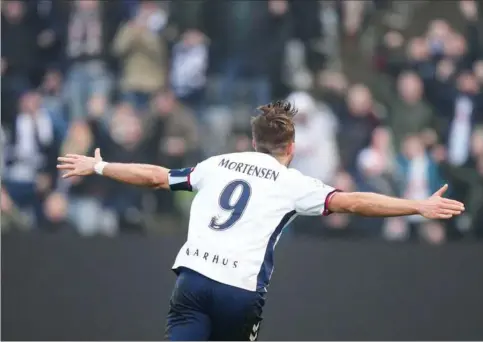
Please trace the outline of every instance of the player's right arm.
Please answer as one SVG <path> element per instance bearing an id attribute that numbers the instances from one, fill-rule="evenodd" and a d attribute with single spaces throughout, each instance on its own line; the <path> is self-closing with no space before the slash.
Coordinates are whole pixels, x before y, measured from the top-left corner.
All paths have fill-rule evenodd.
<path id="1" fill-rule="evenodd" d="M 114 180 L 132 185 L 148 187 L 156 189 L 177 190 L 184 190 L 191 191 L 201 183 L 202 179 L 202 175 L 203 163 L 200 163 L 196 173 L 193 172 L 195 168 L 175 169 L 171 170 L 167 168 L 159 166 L 147 164 L 121 163 L 108 163 L 103 161 L 99 149 L 96 149 L 94 157 L 72 154 L 67 154 L 66 156 L 57 158 L 60 163 L 57 168 L 61 170 L 68 171 L 61 177 L 68 178 L 78 176 L 88 176 L 96 173 Z"/>
<path id="2" fill-rule="evenodd" d="M 396 198 L 375 193 L 355 192 L 342 192 L 324 184 L 318 180 L 303 175 L 299 173 L 293 173 L 295 179 L 294 184 L 296 185 L 293 191 L 296 195 L 295 202 L 295 208 L 298 213 L 302 215 L 327 215 L 331 213 L 349 213 L 371 217 L 392 217 L 397 216 L 420 215 L 430 219 L 447 219 L 460 214 L 464 211 L 464 205 L 460 202 L 441 197 L 447 189 L 447 185 L 444 186 L 429 198 L 424 200 L 412 200 Z"/>

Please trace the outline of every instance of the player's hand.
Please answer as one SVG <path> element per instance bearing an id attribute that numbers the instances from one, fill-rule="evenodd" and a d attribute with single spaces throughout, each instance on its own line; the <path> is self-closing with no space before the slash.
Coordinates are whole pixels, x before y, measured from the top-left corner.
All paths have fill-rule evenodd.
<path id="1" fill-rule="evenodd" d="M 68 178 L 76 176 L 86 176 L 91 175 L 95 173 L 94 167 L 98 162 L 102 161 L 102 159 L 99 148 L 96 148 L 94 157 L 90 157 L 82 155 L 74 154 L 66 154 L 65 157 L 59 157 L 57 161 L 61 163 L 56 166 L 60 170 L 64 170 L 69 171 L 63 175 L 62 178 Z"/>
<path id="2" fill-rule="evenodd" d="M 426 218 L 431 219 L 449 219 L 453 217 L 461 214 L 465 209 L 464 204 L 458 201 L 453 200 L 441 197 L 448 188 L 448 184 L 446 184 L 442 187 L 429 198 L 425 200 L 419 202 L 419 214 Z"/>

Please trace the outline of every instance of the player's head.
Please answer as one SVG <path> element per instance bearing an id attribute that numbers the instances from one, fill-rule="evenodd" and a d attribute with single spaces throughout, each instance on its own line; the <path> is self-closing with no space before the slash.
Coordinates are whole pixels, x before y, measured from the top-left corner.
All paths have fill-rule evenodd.
<path id="1" fill-rule="evenodd" d="M 296 108 L 290 103 L 286 101 L 277 101 L 257 108 L 261 113 L 252 119 L 251 124 L 252 128 L 253 144 L 254 149 L 258 152 L 270 154 L 275 157 L 280 161 L 287 165 L 289 164 L 293 157 L 294 149 L 295 130 L 293 118 L 297 112 Z"/>

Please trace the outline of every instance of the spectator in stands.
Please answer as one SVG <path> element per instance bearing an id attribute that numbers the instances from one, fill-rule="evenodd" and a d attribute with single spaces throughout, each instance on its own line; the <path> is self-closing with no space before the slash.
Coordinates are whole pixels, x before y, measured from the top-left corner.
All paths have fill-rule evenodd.
<path id="1" fill-rule="evenodd" d="M 424 101 L 423 97 L 424 91 L 423 84 L 419 76 L 413 72 L 404 72 L 399 75 L 397 82 L 397 94 L 390 94 L 387 92 L 386 100 L 388 104 L 387 112 L 388 118 L 388 123 L 392 131 L 394 140 L 395 147 L 398 151 L 401 147 L 402 140 L 405 136 L 416 134 L 436 135 L 436 119 L 430 106 Z"/>
<path id="2" fill-rule="evenodd" d="M 371 144 L 360 152 L 357 159 L 357 177 L 359 189 L 386 194 L 392 196 L 397 195 L 395 173 L 396 163 L 390 131 L 386 128 L 382 127 L 378 127 L 373 131 Z"/>
<path id="3" fill-rule="evenodd" d="M 430 22 L 427 29 L 426 33 L 426 37 L 430 55 L 437 58 L 442 56 L 445 54 L 445 50 L 448 46 L 448 42 L 453 38 L 455 34 L 449 24 L 445 21 L 441 19 L 437 19 Z"/>
<path id="4" fill-rule="evenodd" d="M 470 153 L 470 140 L 472 132 L 478 123 L 482 123 L 483 119 L 483 100 L 476 77 L 470 72 L 464 72 L 457 78 L 457 91 L 449 91 L 441 94 L 448 96 L 446 100 L 450 103 L 452 111 L 449 124 L 446 128 L 445 133 L 445 138 L 448 148 L 448 156 L 450 163 L 457 166 L 462 165 L 467 161 Z"/>
<path id="5" fill-rule="evenodd" d="M 366 191 L 382 193 L 392 196 L 397 195 L 396 161 L 392 143 L 390 130 L 381 126 L 373 130 L 371 141 L 369 145 L 358 154 L 356 164 L 357 168 L 352 181 L 356 184 L 358 191 Z M 365 234 L 379 234 L 383 226 L 385 220 L 378 218 L 365 218 L 358 224 L 363 228 L 370 230 Z"/>
<path id="6" fill-rule="evenodd" d="M 43 80 L 39 88 L 39 92 L 42 97 L 42 106 L 49 112 L 58 131 L 63 132 L 67 132 L 67 123 L 69 119 L 66 114 L 66 101 L 65 94 L 63 91 L 63 80 L 62 75 L 59 70 L 51 69 L 46 72 Z"/>
<path id="7" fill-rule="evenodd" d="M 60 2 L 59 14 L 62 18 L 63 56 L 66 72 L 66 86 L 69 114 L 72 118 L 85 117 L 87 113 L 86 103 L 92 94 L 101 94 L 108 96 L 112 88 L 112 76 L 111 71 L 113 64 L 113 60 L 110 54 L 110 44 L 120 23 L 119 3 L 95 0 L 77 0 L 70 2 Z"/>
<path id="8" fill-rule="evenodd" d="M 319 48 L 319 44 L 322 44 L 323 38 L 325 38 L 324 25 L 324 19 L 321 20 L 320 15 L 320 3 L 316 0 L 307 0 L 303 2 L 297 1 L 289 2 L 289 10 L 293 27 L 293 34 L 294 38 L 299 39 L 304 45 L 306 61 L 305 62 L 309 70 L 314 73 L 320 72 L 324 67 L 327 60 L 325 55 L 326 51 Z M 281 64 L 279 65 L 283 68 L 283 59 L 276 62 Z M 282 71 L 277 69 L 278 73 L 282 75 Z"/>
<path id="9" fill-rule="evenodd" d="M 424 143 L 420 136 L 414 135 L 404 138 L 402 152 L 398 158 L 398 168 L 400 183 L 399 194 L 406 199 L 419 200 L 430 196 L 441 187 L 444 182 L 440 174 L 437 164 L 431 155 L 426 152 Z M 409 216 L 405 218 L 411 232 L 410 237 L 417 237 L 420 229 L 426 230 L 424 237 L 436 243 L 443 239 L 442 232 L 435 232 L 443 229 L 443 227 L 435 228 L 436 224 L 426 225 L 427 221 L 423 218 L 419 216 Z"/>
<path id="10" fill-rule="evenodd" d="M 153 93 L 165 86 L 167 76 L 166 63 L 166 43 L 158 33 L 158 27 L 152 25 L 151 19 L 156 18 L 158 7 L 155 2 L 143 0 L 140 5 L 136 16 L 121 26 L 115 38 L 113 48 L 114 54 L 122 61 L 122 72 L 121 85 L 124 101 L 131 103 L 137 110 L 146 110 L 149 106 L 150 99 Z"/>
<path id="11" fill-rule="evenodd" d="M 34 28 L 37 33 L 38 31 L 37 40 L 38 51 L 37 56 L 37 62 L 35 80 L 35 86 L 41 81 L 42 77 L 46 71 L 53 68 L 57 69 L 61 67 L 61 42 L 62 38 L 61 25 L 59 25 L 60 20 L 57 10 L 59 2 L 51 1 L 26 1 L 27 6 L 29 9 L 30 16 L 29 25 Z"/>
<path id="12" fill-rule="evenodd" d="M 1 59 L 2 89 L 6 88 L 11 91 L 12 95 L 16 98 L 23 92 L 31 88 L 33 84 L 33 78 L 37 65 L 38 50 L 37 39 L 37 33 L 30 23 L 25 2 L 18 0 L 9 0 L 2 3 L 1 40 Z"/>
<path id="13" fill-rule="evenodd" d="M 48 112 L 41 107 L 41 96 L 36 92 L 28 92 L 22 96 L 20 104 L 20 112 L 17 116 L 12 129 L 6 133 L 6 141 L 3 145 L 5 165 L 3 177 L 3 184 L 13 201 L 23 210 L 33 210 L 38 221 L 42 216 L 41 203 L 46 194 L 55 186 L 57 173 L 56 166 L 61 141 L 60 134 L 56 130 L 52 119 Z"/>
<path id="14" fill-rule="evenodd" d="M 447 149 L 441 145 L 436 147 L 433 151 L 434 158 L 440 165 L 442 172 L 451 180 L 452 184 L 458 184 L 461 188 L 460 195 L 464 200 L 468 209 L 466 214 L 457 221 L 457 229 L 462 233 L 468 230 L 471 226 L 475 227 L 475 231 L 481 234 L 481 230 L 477 230 L 479 221 L 483 207 L 483 130 L 479 128 L 474 131 L 471 138 L 470 156 L 463 166 L 454 166 L 448 159 Z"/>
<path id="15" fill-rule="evenodd" d="M 270 81 L 271 61 L 279 59 L 284 50 L 284 45 L 289 37 L 285 28 L 288 23 L 288 0 L 269 0 L 267 1 L 207 1 L 204 11 L 205 15 L 205 33 L 211 41 L 212 65 L 215 72 L 220 73 L 221 79 L 218 91 L 218 100 L 222 105 L 231 106 L 235 103 L 235 95 L 239 81 L 244 81 L 251 97 L 248 101 L 253 109 L 261 103 L 268 103 L 271 99 L 272 90 Z"/>
<path id="16" fill-rule="evenodd" d="M 68 200 L 62 193 L 54 192 L 49 194 L 44 203 L 44 214 L 45 220 L 41 223 L 45 231 L 54 232 L 62 230 L 72 231 L 71 226 L 67 218 L 68 208 Z"/>
<path id="17" fill-rule="evenodd" d="M 452 61 L 457 65 L 458 69 L 467 68 L 471 63 L 469 60 L 471 56 L 468 55 L 468 48 L 467 43 L 464 36 L 454 32 L 446 39 L 444 43 L 443 50 L 441 54 Z"/>
<path id="18" fill-rule="evenodd" d="M 434 72 L 434 65 L 431 59 L 433 53 L 437 53 L 431 50 L 426 37 L 416 37 L 409 42 L 408 46 L 407 57 L 408 59 L 399 65 L 399 68 L 396 69 L 398 73 L 396 76 L 403 70 L 408 69 L 412 70 L 418 73 L 423 80 L 429 79 L 433 76 Z"/>
<path id="19" fill-rule="evenodd" d="M 57 70 L 52 70 L 47 71 L 39 88 L 39 91 L 42 97 L 42 102 L 44 107 L 50 112 L 63 117 L 64 105 L 62 90 L 62 74 Z"/>
<path id="20" fill-rule="evenodd" d="M 153 117 L 157 120 L 161 120 L 163 127 L 163 133 L 164 137 L 161 144 L 162 151 L 161 154 L 165 160 L 160 164 L 167 165 L 172 165 L 173 168 L 178 167 L 184 167 L 190 158 L 196 157 L 199 150 L 199 136 L 195 118 L 192 112 L 181 104 L 176 98 L 174 94 L 171 90 L 163 90 L 156 95 L 153 102 Z"/>
<path id="21" fill-rule="evenodd" d="M 292 162 L 292 166 L 305 174 L 329 183 L 332 180 L 339 165 L 339 157 L 336 140 L 337 122 L 335 117 L 328 107 L 319 105 L 315 101 L 312 96 L 305 92 L 294 92 L 286 99 L 298 107 L 298 112 L 294 119 L 296 131 L 296 151 L 295 156 Z"/>
<path id="22" fill-rule="evenodd" d="M 116 232 L 117 225 L 115 213 L 105 208 L 104 204 L 107 194 L 108 189 L 106 183 L 100 179 L 95 177 L 89 178 L 73 178 L 63 181 L 58 188 L 69 197 L 68 216 L 69 222 L 75 227 L 80 235 L 85 236 L 93 235 L 97 233 L 111 235 Z M 97 96 L 92 98 L 89 102 L 88 109 L 89 117 L 85 119 L 79 119 L 73 122 L 70 127 L 62 149 L 62 154 L 70 153 L 79 154 L 92 154 L 98 142 L 94 140 L 93 132 L 95 131 L 99 120 L 104 116 L 107 110 L 107 106 L 102 97 Z"/>
<path id="23" fill-rule="evenodd" d="M 359 34 L 362 27 L 365 16 L 366 9 L 369 5 L 369 2 L 366 2 L 349 0 L 338 4 L 340 5 L 341 16 L 343 20 L 342 24 L 343 26 L 343 32 L 349 37 L 354 37 Z"/>
<path id="24" fill-rule="evenodd" d="M 405 44 L 405 40 L 401 33 L 394 31 L 390 31 L 385 33 L 376 49 L 376 53 L 373 61 L 377 70 L 383 71 L 379 76 L 388 74 L 393 77 L 397 76 L 401 69 L 404 62 L 409 54 L 408 48 Z"/>
<path id="25" fill-rule="evenodd" d="M 481 27 L 483 16 L 483 7 L 481 6 L 481 2 L 471 0 L 469 1 L 460 1 L 459 4 L 460 10 L 466 22 L 466 36 L 465 34 L 466 42 L 468 47 L 465 59 L 466 64 L 463 67 L 468 68 L 477 60 L 483 58 L 483 33 Z"/>
<path id="26" fill-rule="evenodd" d="M 103 220 L 106 216 L 102 209 L 102 195 L 106 195 L 102 192 L 103 186 L 94 178 L 74 178 L 62 182 L 62 188 L 69 198 L 68 218 L 77 230 L 80 235 L 87 236 L 94 234 L 102 230 Z M 63 154 L 69 153 L 78 154 L 86 154 L 92 151 L 92 135 L 90 131 L 89 126 L 84 120 L 75 120 L 71 125 L 62 149 Z"/>
<path id="27" fill-rule="evenodd" d="M 205 90 L 207 79 L 208 55 L 208 48 L 206 38 L 199 30 L 191 29 L 183 33 L 180 41 L 175 44 L 173 48 L 170 79 L 172 89 L 178 99 L 185 105 L 193 110 L 198 117 L 202 115 L 204 104 Z"/>
<path id="28" fill-rule="evenodd" d="M 340 149 L 341 159 L 343 168 L 352 174 L 355 173 L 357 156 L 361 150 L 370 143 L 373 130 L 381 123 L 375 112 L 372 94 L 365 85 L 357 84 L 350 87 L 348 92 L 345 105 L 344 112 L 339 113 L 340 122 L 338 134 L 338 145 Z"/>
<path id="29" fill-rule="evenodd" d="M 315 93 L 317 94 L 317 98 L 325 103 L 331 110 L 331 111 L 337 115 L 345 110 L 345 99 L 349 85 L 345 75 L 339 72 L 329 71 L 324 71 L 317 74 L 315 88 Z"/>

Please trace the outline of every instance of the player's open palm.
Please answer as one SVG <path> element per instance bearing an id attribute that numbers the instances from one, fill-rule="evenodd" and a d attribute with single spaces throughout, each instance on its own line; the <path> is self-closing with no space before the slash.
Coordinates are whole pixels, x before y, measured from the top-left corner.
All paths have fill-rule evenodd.
<path id="1" fill-rule="evenodd" d="M 463 203 L 453 200 L 442 197 L 448 188 L 447 183 L 436 192 L 432 196 L 425 200 L 420 202 L 420 206 L 419 210 L 420 214 L 426 218 L 431 219 L 448 219 L 454 216 L 460 215 L 465 209 Z"/>
<path id="2" fill-rule="evenodd" d="M 58 160 L 59 164 L 57 166 L 58 169 L 68 171 L 61 177 L 68 178 L 76 176 L 86 176 L 91 175 L 95 173 L 95 165 L 102 160 L 99 147 L 95 151 L 94 157 L 90 157 L 82 155 L 74 154 L 67 154 L 63 157 L 59 157 Z"/>

